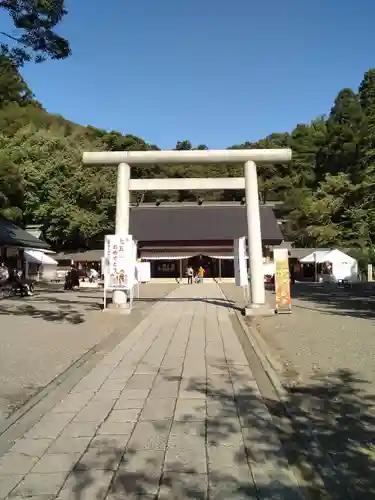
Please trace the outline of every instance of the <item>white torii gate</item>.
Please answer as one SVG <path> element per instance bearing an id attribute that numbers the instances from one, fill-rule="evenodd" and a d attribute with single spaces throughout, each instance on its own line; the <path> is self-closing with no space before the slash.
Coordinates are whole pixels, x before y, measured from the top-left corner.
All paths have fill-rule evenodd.
<path id="1" fill-rule="evenodd" d="M 263 268 L 263 260 L 260 220 L 258 185 L 256 163 L 269 164 L 288 163 L 292 157 L 292 151 L 288 149 L 243 149 L 239 150 L 225 150 L 151 151 L 91 152 L 83 152 L 83 163 L 89 165 L 118 165 L 116 213 L 116 234 L 129 234 L 129 219 L 130 191 L 165 190 L 202 190 L 245 189 L 248 233 L 248 246 L 249 252 L 251 303 L 245 308 L 249 314 L 263 314 L 266 308 Z M 176 178 L 154 179 L 131 179 L 130 167 L 135 165 L 156 164 L 154 163 L 174 164 L 211 163 L 244 163 L 244 177 L 238 178 Z M 116 290 L 113 295 L 113 304 L 121 308 L 126 301 L 125 292 Z"/>

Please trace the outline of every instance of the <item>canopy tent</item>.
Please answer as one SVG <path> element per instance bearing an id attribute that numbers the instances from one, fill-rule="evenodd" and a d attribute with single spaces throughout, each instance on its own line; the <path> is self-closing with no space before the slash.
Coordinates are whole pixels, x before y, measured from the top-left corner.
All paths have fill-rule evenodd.
<path id="1" fill-rule="evenodd" d="M 276 266 L 274 262 L 264 262 L 263 265 L 264 275 L 274 276 L 275 274 Z"/>
<path id="2" fill-rule="evenodd" d="M 299 260 L 303 264 L 331 264 L 331 269 L 329 281 L 340 281 L 344 280 L 351 281 L 358 281 L 358 264 L 356 260 L 338 249 L 326 251 L 316 251 Z M 326 280 L 327 273 L 323 273 L 323 278 Z"/>
<path id="3" fill-rule="evenodd" d="M 316 251 L 311 253 L 304 257 L 298 260 L 303 264 L 308 264 L 321 263 L 326 262 L 324 259 L 326 255 L 327 255 L 332 252 L 330 251 L 332 250 L 318 250 Z"/>
<path id="4" fill-rule="evenodd" d="M 24 256 L 26 261 L 33 264 L 46 265 L 52 265 L 57 266 L 58 262 L 50 256 L 41 251 L 32 249 L 26 249 L 24 252 Z"/>
<path id="5" fill-rule="evenodd" d="M 0 216 L 0 246 L 7 247 L 33 248 L 38 249 L 48 249 L 50 245 L 32 235 L 18 226 L 12 221 L 4 217 Z"/>
<path id="6" fill-rule="evenodd" d="M 35 277 L 38 280 L 42 278 L 44 280 L 50 280 L 55 278 L 57 269 L 58 262 L 49 255 L 47 255 L 42 251 L 34 249 L 24 249 L 25 269 L 25 273 L 28 278 L 31 275 Z"/>

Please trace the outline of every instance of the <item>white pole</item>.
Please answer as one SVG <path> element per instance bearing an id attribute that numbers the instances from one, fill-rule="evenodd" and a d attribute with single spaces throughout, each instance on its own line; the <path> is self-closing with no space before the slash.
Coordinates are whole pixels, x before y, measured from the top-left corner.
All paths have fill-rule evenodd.
<path id="1" fill-rule="evenodd" d="M 115 231 L 116 235 L 129 235 L 129 190 L 130 170 L 130 166 L 125 163 L 121 163 L 118 165 L 117 186 L 116 213 L 116 227 Z"/>
<path id="2" fill-rule="evenodd" d="M 367 274 L 367 278 L 368 282 L 373 282 L 373 267 L 371 263 L 369 265 L 368 263 Z"/>
<path id="3" fill-rule="evenodd" d="M 256 165 L 253 161 L 246 161 L 244 170 L 245 176 L 246 210 L 247 214 L 248 238 L 249 257 L 250 269 L 251 307 L 265 306 L 265 294 L 263 268 L 262 264 L 263 260 L 260 219 L 260 214 L 258 192 L 258 185 Z"/>
<path id="4" fill-rule="evenodd" d="M 115 231 L 116 235 L 121 235 L 125 236 L 129 234 L 129 192 L 130 166 L 125 163 L 121 163 L 118 165 L 117 184 L 116 213 L 116 226 Z M 113 305 L 116 307 L 125 307 L 127 300 L 126 290 L 115 290 L 113 293 Z"/>
<path id="5" fill-rule="evenodd" d="M 317 265 L 316 252 L 314 252 L 314 282 L 318 282 Z"/>

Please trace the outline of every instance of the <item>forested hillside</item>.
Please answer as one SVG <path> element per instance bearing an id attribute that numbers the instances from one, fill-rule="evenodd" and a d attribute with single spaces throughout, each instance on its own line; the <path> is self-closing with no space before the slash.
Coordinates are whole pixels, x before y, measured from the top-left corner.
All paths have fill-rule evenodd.
<path id="1" fill-rule="evenodd" d="M 22 224 L 42 224 L 44 237 L 57 248 L 87 247 L 96 246 L 104 234 L 113 230 L 115 212 L 116 174 L 114 169 L 82 167 L 81 157 L 84 150 L 145 150 L 158 148 L 137 137 L 74 124 L 61 117 L 47 113 L 35 99 L 17 69 L 7 57 L 1 56 L 0 64 L 0 212 Z M 292 133 L 275 133 L 258 141 L 230 146 L 234 148 L 261 148 L 292 147 L 294 160 L 291 165 L 258 166 L 260 188 L 262 201 L 283 200 L 284 231 L 286 236 L 300 246 L 335 246 L 371 248 L 375 240 L 375 188 L 375 68 L 365 74 L 357 92 L 347 88 L 339 91 L 328 117 L 320 117 L 307 124 L 297 124 Z M 242 166 L 156 165 L 151 167 L 132 169 L 132 177 L 241 176 Z M 188 192 L 148 193 L 144 201 L 160 199 L 194 200 L 203 194 L 205 199 L 241 200 L 243 192 L 192 193 Z M 176 149 L 189 149 L 195 147 L 187 139 L 176 143 Z M 201 150 L 206 145 L 196 145 Z"/>

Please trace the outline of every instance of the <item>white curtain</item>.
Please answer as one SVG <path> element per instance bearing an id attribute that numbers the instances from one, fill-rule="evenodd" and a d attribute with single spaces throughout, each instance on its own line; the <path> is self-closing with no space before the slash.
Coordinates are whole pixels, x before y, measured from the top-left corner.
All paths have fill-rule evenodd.
<path id="1" fill-rule="evenodd" d="M 217 259 L 226 260 L 234 260 L 234 256 L 232 255 L 208 255 L 208 257 Z M 248 257 L 249 256 L 244 257 L 247 259 Z"/>
<path id="2" fill-rule="evenodd" d="M 144 260 L 173 260 L 188 259 L 194 256 L 193 254 L 187 255 L 186 254 L 182 255 L 168 254 L 147 253 L 141 253 L 141 259 Z"/>

